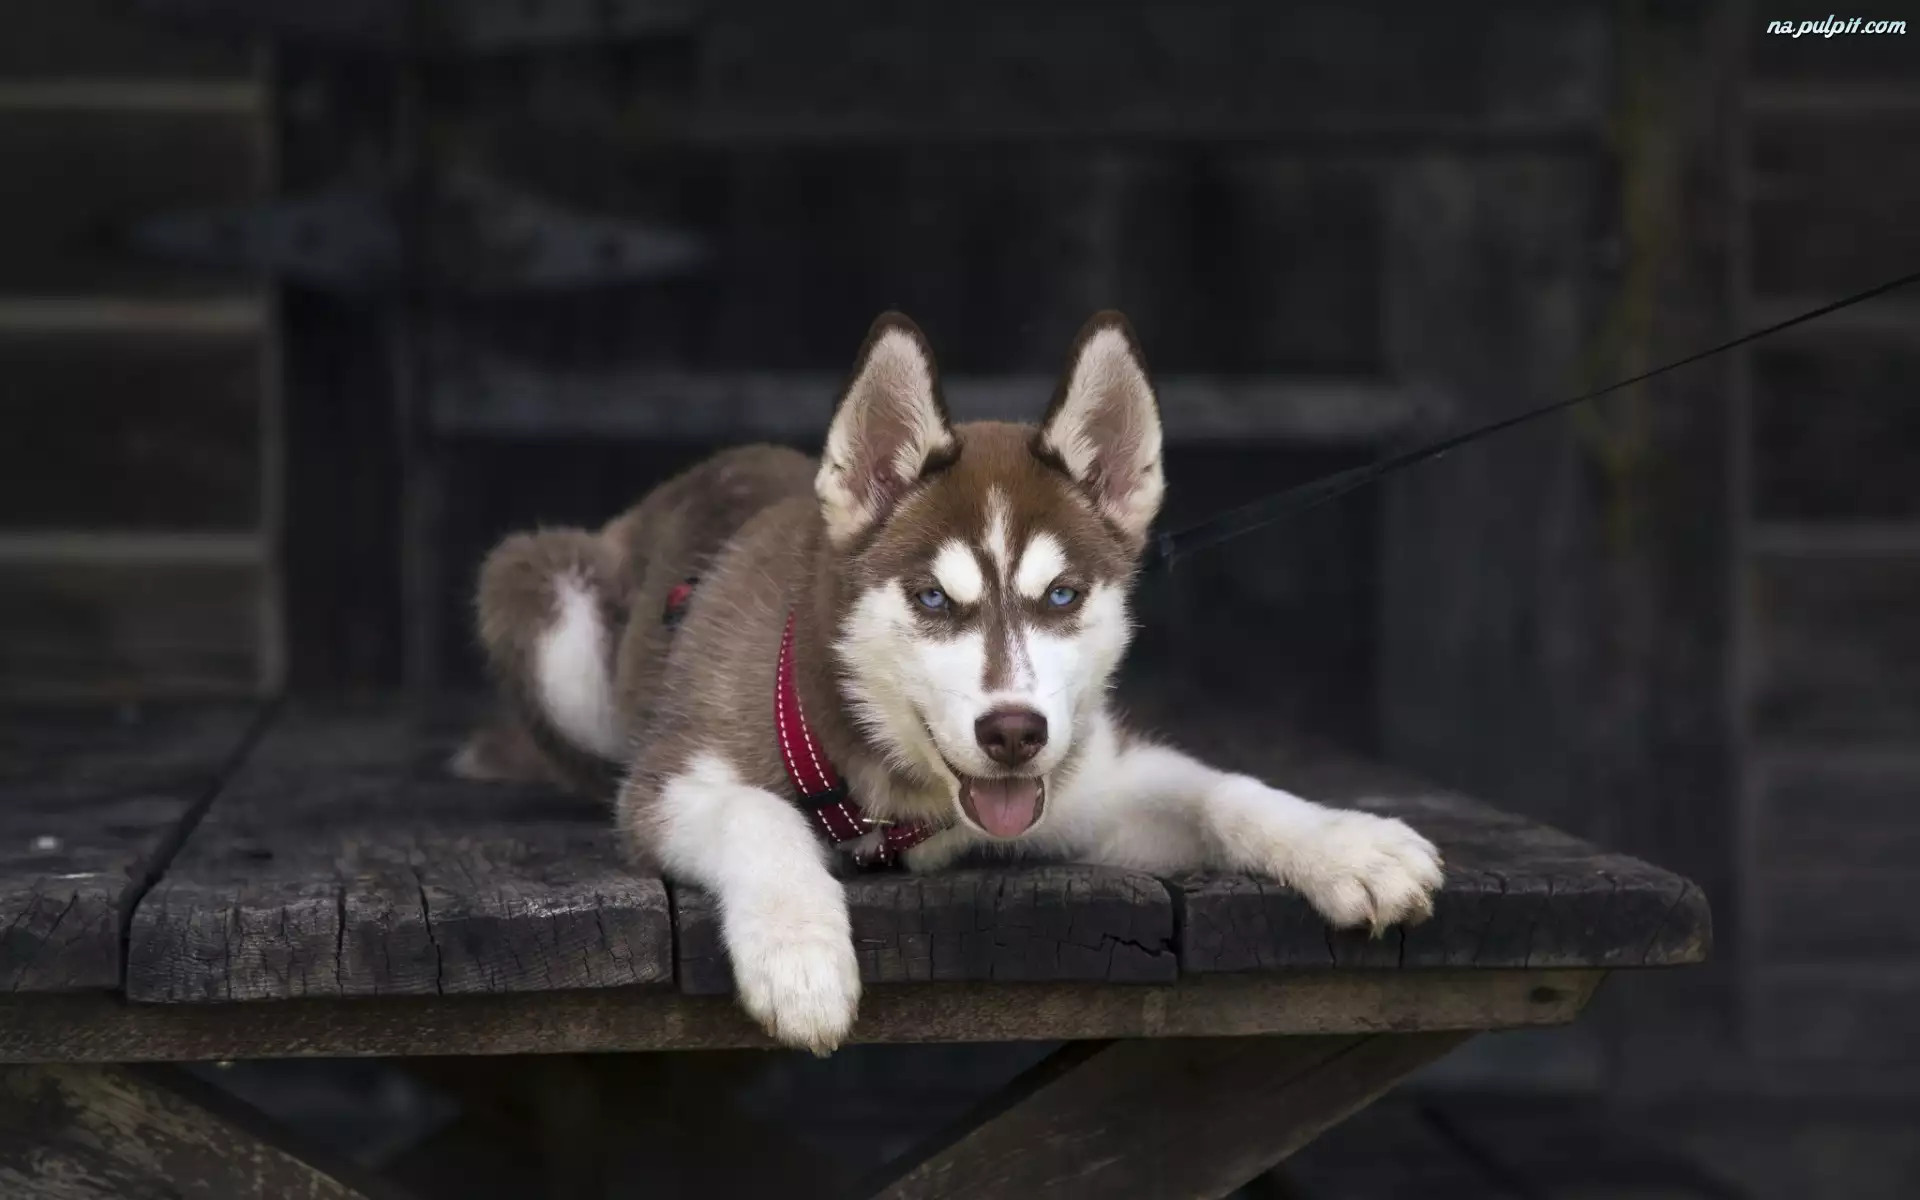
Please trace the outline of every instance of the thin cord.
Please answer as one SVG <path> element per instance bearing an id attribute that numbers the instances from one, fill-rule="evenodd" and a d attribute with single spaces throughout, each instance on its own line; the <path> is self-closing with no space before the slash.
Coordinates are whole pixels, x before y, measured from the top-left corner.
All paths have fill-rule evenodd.
<path id="1" fill-rule="evenodd" d="M 1182 530 L 1158 535 L 1150 546 L 1144 569 L 1170 569 L 1177 559 L 1331 501 L 1370 484 L 1391 473 L 1443 455 L 1466 444 L 1641 383 L 1919 282 L 1919 270 L 1604 387 L 1522 412 L 1389 457 L 1378 462 L 1344 470 L 1230 510 Z"/>

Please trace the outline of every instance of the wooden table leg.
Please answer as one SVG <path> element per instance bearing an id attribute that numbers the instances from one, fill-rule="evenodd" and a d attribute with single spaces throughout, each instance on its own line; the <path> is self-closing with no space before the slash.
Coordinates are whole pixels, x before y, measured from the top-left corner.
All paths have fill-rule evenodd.
<path id="1" fill-rule="evenodd" d="M 1229 1194 L 1472 1035 L 1465 1031 L 1342 1036 L 1147 1039 L 1075 1044 L 1024 1075 L 945 1138 L 889 1167 L 889 1177 L 860 1193 L 885 1200 L 943 1200 L 961 1197 L 1046 1195 L 1053 1199 L 1195 1200 Z"/>
<path id="2" fill-rule="evenodd" d="M 351 1165 L 309 1148 L 296 1148 L 292 1139 L 265 1116 L 211 1086 L 173 1067 L 58 1064 L 0 1067 L 0 1195 L 45 1200 L 141 1200 L 177 1197 L 265 1200 L 296 1196 L 309 1200 L 399 1200 L 404 1194 Z"/>

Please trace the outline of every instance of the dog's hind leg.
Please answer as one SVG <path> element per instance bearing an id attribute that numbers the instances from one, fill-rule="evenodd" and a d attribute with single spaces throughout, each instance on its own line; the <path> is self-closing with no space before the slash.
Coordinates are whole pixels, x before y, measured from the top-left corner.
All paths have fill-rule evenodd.
<path id="1" fill-rule="evenodd" d="M 614 688 L 615 652 L 626 617 L 628 584 L 624 564 L 606 538 L 581 529 L 553 529 L 509 536 L 488 556 L 481 570 L 477 598 L 479 637 L 490 671 L 523 720 L 532 739 L 565 775 L 593 791 L 604 790 L 607 768 L 624 765 L 630 736 Z M 484 729 L 455 760 L 476 766 L 499 757 L 487 756 Z"/>
<path id="2" fill-rule="evenodd" d="M 549 783 L 565 786 L 571 782 L 550 760 L 528 729 L 526 722 L 511 711 L 503 711 L 482 722 L 474 729 L 448 763 L 449 768 L 457 777 L 484 782 Z"/>

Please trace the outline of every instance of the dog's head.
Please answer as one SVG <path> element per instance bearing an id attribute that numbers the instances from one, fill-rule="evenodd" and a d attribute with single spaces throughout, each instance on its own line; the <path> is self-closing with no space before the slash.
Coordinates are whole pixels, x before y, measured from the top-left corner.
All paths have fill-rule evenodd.
<path id="1" fill-rule="evenodd" d="M 1096 713 L 1131 635 L 1128 591 L 1164 489 L 1160 418 L 1144 362 L 1124 317 L 1102 312 L 1081 331 L 1052 401 L 1038 425 L 950 422 L 927 340 L 908 319 L 889 313 L 874 324 L 830 427 L 816 488 L 843 600 L 833 645 L 843 694 L 863 731 L 903 773 L 947 786 L 962 818 L 991 836 L 1012 839 L 1032 829 L 1044 815 L 1047 780 L 1068 761 Z"/>

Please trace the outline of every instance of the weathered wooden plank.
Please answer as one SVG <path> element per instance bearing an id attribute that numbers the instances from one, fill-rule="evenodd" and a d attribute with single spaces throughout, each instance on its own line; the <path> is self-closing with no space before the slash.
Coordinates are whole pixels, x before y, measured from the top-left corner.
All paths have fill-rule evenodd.
<path id="1" fill-rule="evenodd" d="M 672 970 L 668 904 L 660 881 L 632 873 L 620 859 L 605 809 L 543 788 L 477 785 L 451 779 L 444 764 L 466 729 L 457 706 L 424 716 L 385 707 L 298 708 L 279 721 L 213 807 L 168 873 L 137 908 L 131 928 L 127 992 L 134 1000 L 160 1002 L 284 999 L 305 996 L 426 995 L 628 987 L 669 981 Z"/>
<path id="2" fill-rule="evenodd" d="M 164 211 L 242 204 L 267 186 L 267 166 L 256 114 L 0 110 L 0 157 L 9 167 L 0 177 L 0 293 L 43 295 L 131 291 L 139 294 L 208 292 L 238 282 L 162 263 L 134 253 L 125 240 L 133 224 Z"/>
<path id="3" fill-rule="evenodd" d="M 1069 1047 L 1013 1084 L 961 1130 L 905 1165 L 893 1179 L 867 1194 L 897 1200 L 986 1195 L 1056 1195 L 1064 1197 L 1199 1198 L 1227 1195 L 1426 1064 L 1465 1041 L 1465 1034 L 1429 1033 L 1312 1038 L 1127 1041 Z"/>
<path id="4" fill-rule="evenodd" d="M 258 522 L 261 481 L 261 392 L 266 374 L 258 339 L 184 339 L 135 335 L 105 339 L 95 336 L 0 334 L 0 419 L 9 435 L 0 441 L 0 512 L 8 529 L 252 529 Z"/>
<path id="5" fill-rule="evenodd" d="M 254 566 L 55 561 L 33 563 L 23 561 L 0 564 L 0 695 L 56 698 L 191 695 L 252 695 L 258 691 L 262 573 Z"/>
<path id="6" fill-rule="evenodd" d="M 1763 871 L 1806 870 L 1844 872 L 1906 869 L 1920 861 L 1920 757 L 1892 757 L 1882 760 L 1768 763 L 1755 778 L 1755 843 L 1758 867 Z"/>
<path id="7" fill-rule="evenodd" d="M 1920 260 L 1920 231 L 1907 216 L 1920 198 L 1920 167 L 1910 149 L 1920 137 L 1920 114 L 1880 112 L 1834 119 L 1820 116 L 1770 117 L 1756 121 L 1752 135 L 1753 200 L 1749 220 L 1753 288 L 1762 294 L 1842 294 L 1882 280 L 1896 264 Z M 1903 43 L 1907 38 L 1856 37 L 1829 41 Z"/>
<path id="8" fill-rule="evenodd" d="M 1159 880 L 1134 872 L 1084 867 L 1047 867 L 1021 870 L 964 870 L 923 876 L 897 875 L 857 877 L 846 884 L 862 978 L 869 983 L 993 981 L 1009 982 L 1096 981 L 1116 983 L 1170 982 L 1177 974 L 1172 900 Z M 720 934 L 719 915 L 711 897 L 697 889 L 674 888 L 676 974 L 681 990 L 690 994 L 730 993 L 734 987 Z"/>
<path id="9" fill-rule="evenodd" d="M 633 875 L 616 854 L 604 810 L 539 789 L 472 785 L 444 777 L 444 758 L 464 726 L 451 708 L 426 717 L 373 706 L 359 711 L 297 713 L 276 727 L 221 797 L 164 880 L 145 897 L 132 924 L 128 992 L 135 1000 L 164 1002 L 601 988 L 663 982 L 675 974 L 686 993 L 725 993 L 732 985 L 711 900 L 692 889 L 674 895 L 672 946 L 662 883 Z M 1176 880 L 1177 904 L 1159 880 L 1118 870 L 1055 867 L 859 877 L 848 884 L 857 947 L 869 982 L 1045 981 L 1166 982 L 1176 974 L 1298 966 L 1527 967 L 1639 966 L 1699 960 L 1710 937 L 1704 903 L 1685 880 L 1555 833 L 1318 753 L 1275 781 L 1338 803 L 1375 796 L 1434 835 L 1455 860 L 1434 921 L 1376 944 L 1357 934 L 1336 936 L 1289 890 L 1238 878 Z"/>
<path id="10" fill-rule="evenodd" d="M 345 1162 L 329 1162 L 325 1153 L 295 1147 L 256 1112 L 174 1068 L 59 1064 L 0 1068 L 0 1184 L 7 1195 L 59 1200 L 113 1197 L 217 1196 L 243 1200 L 275 1200 L 295 1196 L 318 1200 L 402 1200 L 401 1194 Z"/>
<path id="11" fill-rule="evenodd" d="M 121 938 L 133 901 L 161 868 L 198 805 L 210 796 L 240 752 L 259 714 L 246 706 L 190 709 L 93 708 L 54 712 L 0 709 L 0 930 L 0 991 L 28 993 L 117 988 L 121 980 Z"/>
<path id="12" fill-rule="evenodd" d="M 114 0 L 63 0 L 58 4 L 44 4 L 34 0 L 0 0 L 0 27 L 8 31 L 0 43 L 0 80 L 42 77 L 87 78 L 201 78 L 243 75 L 249 66 L 247 47 L 239 42 L 171 28 L 130 13 L 127 6 Z"/>
<path id="13" fill-rule="evenodd" d="M 1306 967 L 1380 968 L 1481 967 L 1645 967 L 1697 963 L 1706 957 L 1712 936 L 1707 904 L 1699 889 L 1678 876 L 1544 827 L 1531 825 L 1458 798 L 1435 794 L 1360 799 L 1304 788 L 1305 794 L 1404 819 L 1436 842 L 1446 859 L 1447 882 L 1436 898 L 1433 918 L 1414 927 L 1397 927 L 1374 939 L 1364 931 L 1333 932 L 1293 890 L 1246 877 L 1190 876 L 1172 880 L 1181 917 L 1181 968 L 1185 973 Z"/>
<path id="14" fill-rule="evenodd" d="M 1230 714 L 1211 714 L 1205 722 L 1160 715 L 1141 705 L 1145 725 L 1220 766 L 1247 772 L 1312 800 L 1400 817 L 1435 841 L 1445 857 L 1447 876 L 1431 920 L 1410 928 L 1397 927 L 1376 940 L 1363 931 L 1332 932 L 1295 891 L 1247 877 L 1199 875 L 1170 879 L 1179 916 L 1181 969 L 1184 974 L 1308 967 L 1376 968 L 1647 967 L 1702 962 L 1712 943 L 1711 913 L 1702 891 L 1679 875 L 1433 787 L 1394 770 L 1361 761 Z"/>
<path id="15" fill-rule="evenodd" d="M 1764 520 L 1886 521 L 1920 516 L 1920 489 L 1911 482 L 1920 475 L 1920 407 L 1911 402 L 1920 389 L 1920 356 L 1910 347 L 1869 338 L 1826 339 L 1816 345 L 1755 353 L 1753 367 L 1754 506 L 1756 516 Z"/>
<path id="16" fill-rule="evenodd" d="M 729 997 L 688 997 L 665 988 L 619 988 L 551 992 L 301 999 L 272 1004 L 149 1004 L 88 995 L 0 998 L 0 1062 L 74 1061 L 113 1062 L 273 1058 L 582 1053 L 772 1047 L 770 1039 Z M 1433 972 L 1314 972 L 1210 977 L 1151 985 L 940 983 L 873 987 L 866 994 L 849 1043 L 1056 1041 L 1091 1038 L 1163 1038 L 1493 1029 L 1565 1024 L 1582 1011 L 1604 971 L 1437 971 Z"/>
<path id="17" fill-rule="evenodd" d="M 1754 727 L 1761 735 L 1800 742 L 1889 740 L 1907 746 L 1920 739 L 1920 625 L 1910 618 L 1920 607 L 1920 562 L 1898 557 L 1820 560 L 1761 560 L 1752 569 L 1752 596 L 1757 664 L 1751 710 Z"/>

